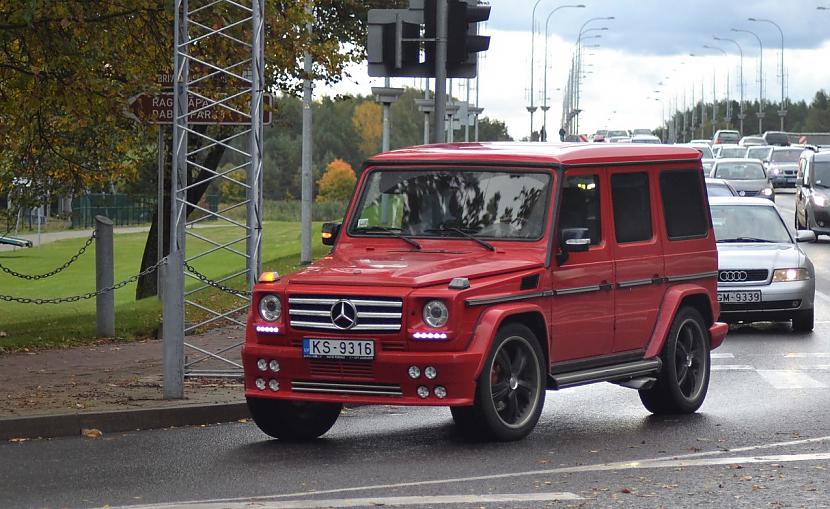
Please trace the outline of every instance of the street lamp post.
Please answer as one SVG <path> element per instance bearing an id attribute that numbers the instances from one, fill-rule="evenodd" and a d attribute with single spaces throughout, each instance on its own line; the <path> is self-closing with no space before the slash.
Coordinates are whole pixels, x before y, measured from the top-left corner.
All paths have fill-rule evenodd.
<path id="1" fill-rule="evenodd" d="M 784 35 L 780 26 L 772 20 L 758 18 L 758 19 L 750 17 L 747 21 L 754 22 L 762 22 L 774 25 L 779 31 L 781 41 L 780 66 L 781 96 L 780 109 L 778 112 L 780 119 L 780 130 L 784 132 L 784 120 L 787 112 L 785 108 L 785 83 L 784 60 Z"/>
<path id="2" fill-rule="evenodd" d="M 763 102 L 763 44 L 759 36 L 753 32 L 748 30 L 742 29 L 731 28 L 731 31 L 741 33 L 747 33 L 753 35 L 759 44 L 760 49 L 759 56 L 759 110 L 757 114 L 759 122 L 759 134 L 763 133 L 763 119 L 764 115 Z"/>
<path id="3" fill-rule="evenodd" d="M 576 42 L 577 47 L 576 56 L 576 77 L 581 76 L 581 55 L 583 35 L 586 30 L 586 26 L 594 21 L 607 20 L 614 20 L 615 16 L 609 16 L 607 17 L 594 17 L 587 20 L 581 25 Z M 578 133 L 578 126 L 580 109 L 579 108 L 580 99 L 579 78 L 575 82 L 575 99 L 573 103 L 575 120 L 574 124 L 575 128 L 575 133 Z M 591 47 L 599 47 L 599 45 L 588 46 Z"/>
<path id="4" fill-rule="evenodd" d="M 738 116 L 740 123 L 740 131 L 743 136 L 744 130 L 744 120 L 745 116 L 744 111 L 744 89 L 743 66 L 743 55 L 742 48 L 738 42 L 732 39 L 722 38 L 713 35 L 714 40 L 730 42 L 736 45 L 739 51 L 740 59 L 739 89 L 740 93 L 740 112 Z"/>
<path id="5" fill-rule="evenodd" d="M 534 103 L 534 63 L 535 41 L 535 14 L 538 6 L 542 0 L 536 0 L 532 9 L 531 32 L 531 49 L 530 82 L 530 106 L 527 107 L 527 110 L 530 114 L 530 136 L 532 139 L 533 129 L 533 115 L 536 110 Z M 585 7 L 584 5 L 580 4 L 575 7 Z"/>
<path id="6" fill-rule="evenodd" d="M 545 22 L 545 45 L 544 54 L 543 91 L 543 105 L 541 108 L 543 112 L 543 128 L 547 134 L 548 128 L 546 121 L 546 115 L 549 108 L 547 104 L 547 92 L 548 50 L 549 28 L 549 23 L 553 14 L 559 10 L 565 8 L 584 8 L 585 4 L 576 4 L 572 5 L 564 5 L 554 8 L 548 15 Z M 531 112 L 531 138 L 533 129 L 532 120 L 532 116 L 533 112 Z M 546 139 L 542 139 L 541 132 L 540 133 L 540 141 L 546 141 Z M 533 101 L 531 97 L 531 107 L 533 106 Z M 533 95 L 531 83 L 531 96 Z"/>
<path id="7" fill-rule="evenodd" d="M 725 117 L 727 124 L 730 124 L 729 120 L 731 118 L 729 90 L 729 72 L 727 67 L 726 80 L 726 106 Z M 716 68 L 713 68 L 713 136 L 715 129 L 715 122 L 717 118 L 717 100 L 715 80 L 715 74 Z M 727 56 L 727 52 L 720 47 L 707 45 L 703 44 L 703 48 L 721 52 L 725 56 Z"/>

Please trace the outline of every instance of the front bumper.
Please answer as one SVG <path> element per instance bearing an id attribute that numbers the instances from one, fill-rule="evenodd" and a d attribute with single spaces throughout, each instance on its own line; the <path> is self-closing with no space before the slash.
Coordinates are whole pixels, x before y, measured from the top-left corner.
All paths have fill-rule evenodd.
<path id="1" fill-rule="evenodd" d="M 337 402 L 359 404 L 411 405 L 424 406 L 468 406 L 474 403 L 476 383 L 476 372 L 481 360 L 480 353 L 458 352 L 393 352 L 378 350 L 373 361 L 346 361 L 303 358 L 302 347 L 245 344 L 241 350 L 245 376 L 245 395 L 251 397 L 323 402 Z M 279 372 L 257 370 L 257 362 L 259 358 L 279 361 Z M 436 368 L 438 375 L 433 381 L 426 378 L 424 372 L 427 365 Z M 409 366 L 419 366 L 422 375 L 413 380 L 408 374 Z M 446 387 L 447 396 L 440 400 L 435 394 L 435 386 Z M 416 392 L 419 386 L 426 386 L 430 395 L 422 399 Z M 255 380 L 262 377 L 266 382 L 265 390 L 256 389 Z M 279 390 L 273 392 L 267 385 L 272 378 L 279 383 Z"/>
<path id="2" fill-rule="evenodd" d="M 796 175 L 786 175 L 781 174 L 777 175 L 774 175 L 769 178 L 774 188 L 775 187 L 795 187 L 796 179 Z"/>
<path id="3" fill-rule="evenodd" d="M 808 215 L 810 224 L 807 227 L 817 233 L 830 234 L 830 207 L 821 207 L 813 206 Z"/>
<path id="4" fill-rule="evenodd" d="M 804 281 L 778 282 L 761 285 L 742 285 L 732 286 L 718 285 L 718 291 L 761 291 L 761 302 L 743 303 L 720 303 L 720 320 L 732 323 L 742 321 L 782 321 L 791 319 L 799 311 L 812 309 L 814 304 L 815 283 L 813 279 Z"/>

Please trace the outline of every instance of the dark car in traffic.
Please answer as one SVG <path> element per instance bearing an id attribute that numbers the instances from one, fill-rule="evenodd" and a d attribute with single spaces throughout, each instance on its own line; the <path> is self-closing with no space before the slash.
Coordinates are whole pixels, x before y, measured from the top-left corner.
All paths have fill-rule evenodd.
<path id="1" fill-rule="evenodd" d="M 808 150 L 801 155 L 796 183 L 795 208 L 795 229 L 800 230 L 811 230 L 817 234 L 830 234 L 830 152 L 815 152 Z"/>

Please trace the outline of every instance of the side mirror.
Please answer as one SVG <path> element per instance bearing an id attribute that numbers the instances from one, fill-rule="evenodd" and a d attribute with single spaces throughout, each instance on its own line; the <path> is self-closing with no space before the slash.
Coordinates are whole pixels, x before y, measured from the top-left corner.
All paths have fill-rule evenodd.
<path id="1" fill-rule="evenodd" d="M 586 252 L 589 250 L 591 241 L 589 238 L 580 238 L 578 239 L 569 239 L 564 242 L 565 249 L 569 252 Z"/>
<path id="2" fill-rule="evenodd" d="M 341 227 L 341 223 L 323 223 L 321 230 L 322 243 L 325 245 L 334 245 L 337 237 L 339 233 Z"/>
<path id="3" fill-rule="evenodd" d="M 796 238 L 797 242 L 816 242 L 816 236 L 815 232 L 808 230 L 798 230 Z"/>

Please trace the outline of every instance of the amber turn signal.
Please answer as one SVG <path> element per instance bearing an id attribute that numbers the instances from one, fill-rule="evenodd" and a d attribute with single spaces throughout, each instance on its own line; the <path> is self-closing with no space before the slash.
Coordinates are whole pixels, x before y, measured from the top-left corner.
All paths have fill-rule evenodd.
<path id="1" fill-rule="evenodd" d="M 260 283 L 271 283 L 276 282 L 279 278 L 278 272 L 264 272 L 259 276 L 258 281 Z"/>

